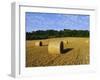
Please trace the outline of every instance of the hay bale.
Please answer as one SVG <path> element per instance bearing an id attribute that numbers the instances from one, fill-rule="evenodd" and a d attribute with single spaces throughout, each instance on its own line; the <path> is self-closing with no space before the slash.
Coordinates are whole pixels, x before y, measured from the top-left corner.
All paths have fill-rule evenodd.
<path id="1" fill-rule="evenodd" d="M 63 41 L 58 41 L 54 40 L 56 41 L 50 41 L 48 45 L 48 53 L 53 54 L 58 54 L 62 53 L 62 51 L 64 47 Z"/>
<path id="2" fill-rule="evenodd" d="M 43 46 L 47 46 L 48 44 L 48 40 L 42 40 L 42 44 Z"/>
<path id="3" fill-rule="evenodd" d="M 64 44 L 68 44 L 68 41 L 67 40 L 63 40 Z"/>
<path id="4" fill-rule="evenodd" d="M 35 44 L 35 46 L 42 46 L 42 41 L 36 41 Z"/>

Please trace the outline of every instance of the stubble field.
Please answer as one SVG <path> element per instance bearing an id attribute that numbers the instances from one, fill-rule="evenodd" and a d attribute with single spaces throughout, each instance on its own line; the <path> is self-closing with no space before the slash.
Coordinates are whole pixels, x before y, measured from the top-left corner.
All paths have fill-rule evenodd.
<path id="1" fill-rule="evenodd" d="M 89 52 L 89 38 L 84 38 L 72 37 L 74 38 L 70 37 L 65 37 L 63 38 L 56 38 L 41 40 L 43 44 L 43 46 L 35 46 L 35 44 L 37 41 L 41 41 L 39 40 L 27 40 L 26 43 L 26 67 L 32 67 L 47 66 L 55 66 L 68 65 L 72 65 L 89 64 L 89 57 L 90 59 Z M 55 40 L 54 41 L 56 40 L 57 42 L 57 40 L 64 41 L 64 47 L 66 50 L 66 52 L 62 54 L 63 53 L 59 54 L 49 54 L 48 49 L 48 43 L 51 41 Z"/>

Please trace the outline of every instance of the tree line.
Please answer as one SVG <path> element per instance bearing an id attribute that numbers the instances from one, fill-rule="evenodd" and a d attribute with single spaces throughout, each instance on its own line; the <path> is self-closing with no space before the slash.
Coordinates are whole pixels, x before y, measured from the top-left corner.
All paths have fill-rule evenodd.
<path id="1" fill-rule="evenodd" d="M 87 30 L 75 30 L 66 29 L 58 31 L 56 30 L 44 30 L 46 31 L 42 30 L 39 30 L 30 32 L 26 32 L 26 40 L 32 40 L 45 39 L 51 38 L 64 37 L 89 37 L 89 31 Z"/>

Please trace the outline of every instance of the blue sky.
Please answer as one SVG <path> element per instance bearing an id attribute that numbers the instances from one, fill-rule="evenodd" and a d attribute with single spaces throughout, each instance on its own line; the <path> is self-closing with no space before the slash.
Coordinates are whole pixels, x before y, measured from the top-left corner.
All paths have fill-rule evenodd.
<path id="1" fill-rule="evenodd" d="M 89 30 L 89 17 L 90 19 L 89 15 L 85 15 L 73 14 L 64 14 L 50 13 L 42 13 L 34 12 L 36 13 L 32 12 L 26 12 L 26 16 L 25 14 L 26 20 L 25 19 L 26 23 L 26 31 L 28 32 L 40 30 L 48 30 L 52 29 L 57 30 L 70 29 L 74 30 L 72 29 L 79 30 Z"/>

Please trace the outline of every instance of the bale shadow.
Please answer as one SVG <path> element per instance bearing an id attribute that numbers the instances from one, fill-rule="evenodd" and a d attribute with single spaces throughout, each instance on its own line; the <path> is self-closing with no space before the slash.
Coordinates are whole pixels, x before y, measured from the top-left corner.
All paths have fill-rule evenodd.
<path id="1" fill-rule="evenodd" d="M 66 49 L 62 49 L 61 54 L 64 54 L 74 49 L 72 48 L 64 48 Z"/>

